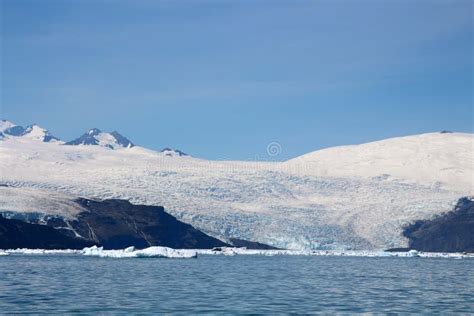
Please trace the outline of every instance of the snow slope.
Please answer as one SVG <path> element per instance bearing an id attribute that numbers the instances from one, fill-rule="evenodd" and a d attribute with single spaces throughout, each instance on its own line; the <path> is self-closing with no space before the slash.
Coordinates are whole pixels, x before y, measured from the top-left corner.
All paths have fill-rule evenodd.
<path id="1" fill-rule="evenodd" d="M 0 214 L 2 210 L 8 211 L 10 210 L 23 213 L 43 213 L 44 215 L 61 216 L 67 219 L 72 219 L 81 212 L 86 211 L 79 204 L 74 202 L 75 197 L 61 192 L 42 190 L 27 187 L 19 189 L 11 187 L 0 187 Z"/>
<path id="2" fill-rule="evenodd" d="M 374 177 L 381 176 L 386 178 L 390 177 L 409 180 L 420 184 L 433 183 L 438 183 L 442 186 L 461 191 L 466 188 L 473 189 L 474 142 L 472 134 L 454 133 L 431 133 L 405 137 L 399 137 L 360 145 L 335 147 L 314 152 L 298 157 L 287 162 L 287 166 L 298 173 L 308 175 L 339 177 L 355 176 L 360 177 Z"/>
<path id="3" fill-rule="evenodd" d="M 11 186 L 10 190 L 37 190 L 39 195 L 46 195 L 50 192 L 93 198 L 125 198 L 134 203 L 162 205 L 173 215 L 216 237 L 225 238 L 232 237 L 256 241 L 283 248 L 300 249 L 377 249 L 406 246 L 407 240 L 401 236 L 402 227 L 412 221 L 449 211 L 460 197 L 474 194 L 474 135 L 455 133 L 449 134 L 431 133 L 386 140 L 362 145 L 340 147 L 322 150 L 282 163 L 268 162 L 208 161 L 186 156 L 171 156 L 140 147 L 109 149 L 98 146 L 68 146 L 52 143 L 35 142 L 21 137 L 0 140 L 0 181 Z M 15 195 L 0 187 L 0 210 L 23 211 L 21 194 Z M 51 212 L 47 205 L 41 205 L 41 212 Z"/>

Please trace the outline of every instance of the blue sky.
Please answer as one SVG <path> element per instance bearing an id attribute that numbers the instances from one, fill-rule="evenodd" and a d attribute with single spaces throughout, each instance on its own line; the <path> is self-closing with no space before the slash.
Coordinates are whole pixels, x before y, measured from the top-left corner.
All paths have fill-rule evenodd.
<path id="1" fill-rule="evenodd" d="M 69 0 L 43 1 L 1 0 L 2 23 L 1 116 L 22 125 L 37 123 L 62 139 L 70 140 L 92 127 L 108 130 L 117 130 L 139 145 L 157 149 L 167 146 L 178 148 L 195 156 L 214 159 L 265 159 L 267 144 L 273 142 L 281 143 L 282 153 L 276 159 L 285 159 L 328 146 L 359 143 L 388 137 L 444 130 L 473 132 L 473 1 L 328 1 L 145 1 Z"/>

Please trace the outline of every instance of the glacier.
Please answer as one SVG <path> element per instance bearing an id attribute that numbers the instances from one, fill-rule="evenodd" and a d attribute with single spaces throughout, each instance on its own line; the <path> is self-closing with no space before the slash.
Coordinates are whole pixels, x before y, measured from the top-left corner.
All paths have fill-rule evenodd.
<path id="1" fill-rule="evenodd" d="M 452 209 L 460 197 L 474 195 L 474 135 L 464 133 L 428 133 L 419 135 L 394 138 L 365 144 L 324 149 L 283 162 L 269 161 L 211 161 L 188 156 L 168 155 L 138 146 L 112 150 L 99 146 L 66 146 L 59 143 L 37 141 L 23 137 L 5 136 L 0 143 L 0 211 L 31 212 L 72 217 L 80 211 L 73 201 L 79 196 L 94 199 L 127 199 L 136 204 L 161 205 L 174 216 L 217 238 L 238 238 L 255 241 L 286 249 L 319 250 L 343 249 L 370 250 L 405 247 L 408 241 L 401 233 L 404 226 L 416 220 L 430 218 Z"/>

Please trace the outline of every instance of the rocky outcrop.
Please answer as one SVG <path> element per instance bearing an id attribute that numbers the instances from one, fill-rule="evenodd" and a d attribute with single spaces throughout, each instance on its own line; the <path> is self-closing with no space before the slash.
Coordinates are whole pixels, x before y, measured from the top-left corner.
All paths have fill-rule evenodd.
<path id="1" fill-rule="evenodd" d="M 163 207 L 159 206 L 135 205 L 125 200 L 113 199 L 98 201 L 80 198 L 76 201 L 88 211 L 80 213 L 75 221 L 47 223 L 53 225 L 64 233 L 70 236 L 77 234 L 107 249 L 119 249 L 131 246 L 142 248 L 153 246 L 163 246 L 174 248 L 191 249 L 189 248 L 204 249 L 229 245 L 198 230 L 188 224 L 181 222 L 171 215 L 165 212 Z"/>
<path id="2" fill-rule="evenodd" d="M 93 245 L 92 241 L 67 236 L 50 226 L 26 223 L 20 220 L 12 219 L 7 219 L 0 215 L 0 249 L 30 248 L 31 249 L 81 249 L 85 247 L 89 247 Z"/>
<path id="3" fill-rule="evenodd" d="M 257 242 L 249 241 L 241 239 L 235 238 L 230 238 L 230 241 L 234 247 L 244 247 L 248 249 L 268 250 L 276 250 L 281 249 L 269 245 Z"/>
<path id="4" fill-rule="evenodd" d="M 82 198 L 75 200 L 83 210 L 73 219 L 33 212 L 23 213 L 4 211 L 0 228 L 1 248 L 5 248 L 82 249 L 83 247 L 95 245 L 104 247 L 106 249 L 121 249 L 133 246 L 137 248 L 145 248 L 153 246 L 163 246 L 182 249 L 210 249 L 218 247 L 245 247 L 249 249 L 279 249 L 265 244 L 234 238 L 230 238 L 230 243 L 226 243 L 204 233 L 166 213 L 163 207 L 159 206 L 135 205 L 126 200 L 112 199 L 99 201 Z"/>
<path id="5" fill-rule="evenodd" d="M 430 220 L 421 220 L 414 223 L 405 228 L 403 235 L 409 239 L 409 249 L 414 249 L 427 252 L 474 252 L 474 201 L 468 198 L 461 198 L 458 202 L 453 211 L 447 213 Z"/>

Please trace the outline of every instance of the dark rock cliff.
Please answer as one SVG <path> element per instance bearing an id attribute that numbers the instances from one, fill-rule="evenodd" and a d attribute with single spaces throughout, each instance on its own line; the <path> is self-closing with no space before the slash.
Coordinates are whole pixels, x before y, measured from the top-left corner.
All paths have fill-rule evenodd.
<path id="1" fill-rule="evenodd" d="M 461 198 L 458 202 L 453 211 L 447 213 L 430 220 L 420 220 L 406 227 L 403 233 L 405 237 L 409 238 L 409 248 L 427 252 L 474 252 L 474 201 L 467 198 Z"/>
<path id="2" fill-rule="evenodd" d="M 93 245 L 94 244 L 90 241 L 67 236 L 50 226 L 33 224 L 14 219 L 6 219 L 0 215 L 0 249 L 28 248 L 33 249 L 79 249 Z"/>
<path id="3" fill-rule="evenodd" d="M 235 238 L 231 238 L 229 244 L 208 235 L 166 213 L 163 207 L 157 206 L 135 205 L 126 200 L 113 199 L 98 201 L 82 198 L 76 200 L 85 211 L 79 213 L 75 219 L 66 219 L 60 216 L 50 216 L 40 213 L 20 213 L 3 211 L 4 217 L 0 223 L 0 248 L 6 249 L 11 248 L 78 249 L 88 246 L 95 245 L 102 246 L 106 249 L 120 249 L 132 246 L 139 248 L 144 248 L 152 246 L 162 246 L 185 249 L 211 249 L 217 247 L 245 247 L 249 249 L 278 249 L 265 244 Z"/>
<path id="4" fill-rule="evenodd" d="M 257 242 L 249 241 L 241 239 L 235 238 L 230 238 L 230 241 L 234 247 L 244 247 L 248 249 L 271 250 L 276 250 L 281 249 L 269 245 Z"/>
<path id="5" fill-rule="evenodd" d="M 100 201 L 95 201 L 81 198 L 76 201 L 89 211 L 80 213 L 75 221 L 70 221 L 69 225 L 80 235 L 107 249 L 115 249 L 133 246 L 140 248 L 145 248 L 151 246 L 164 246 L 174 248 L 190 248 L 203 249 L 229 245 L 200 231 L 188 224 L 181 222 L 171 215 L 165 212 L 163 207 L 159 206 L 133 205 L 129 201 L 113 199 Z M 58 227 L 67 228 L 59 223 L 49 223 Z M 67 229 L 62 232 L 72 236 L 73 232 Z"/>

